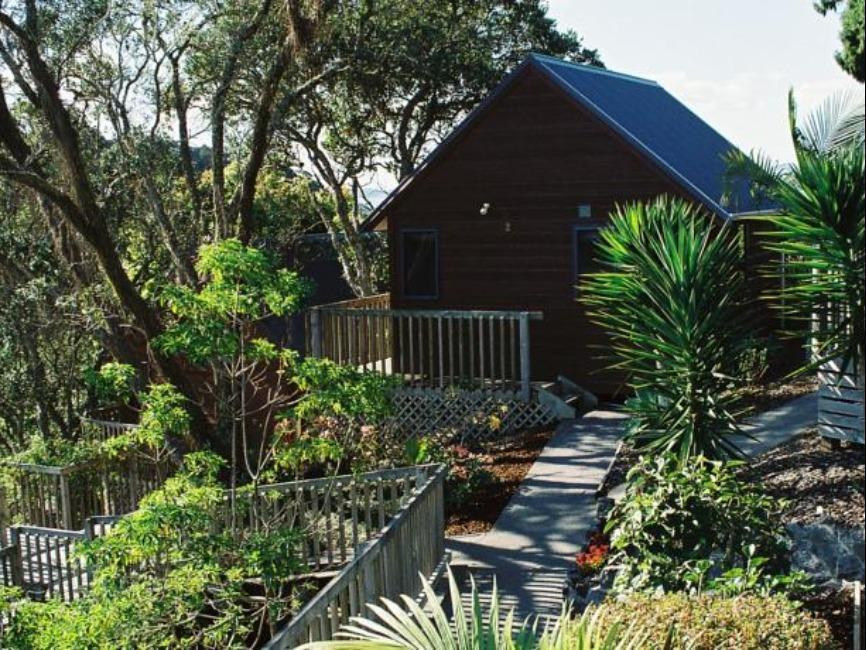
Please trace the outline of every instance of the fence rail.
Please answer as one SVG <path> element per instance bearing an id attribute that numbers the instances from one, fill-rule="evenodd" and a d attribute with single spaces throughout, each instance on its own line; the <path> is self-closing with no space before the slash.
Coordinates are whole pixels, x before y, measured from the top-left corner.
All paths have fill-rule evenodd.
<path id="1" fill-rule="evenodd" d="M 421 310 L 389 309 L 386 295 L 312 308 L 308 313 L 308 353 L 316 357 L 325 357 L 339 363 L 403 377 L 407 385 L 414 388 L 441 388 L 456 386 L 461 388 L 517 392 L 527 400 L 530 394 L 530 321 L 542 319 L 541 312 L 519 311 L 450 310 Z"/>
<path id="2" fill-rule="evenodd" d="M 819 434 L 825 437 L 860 443 L 864 443 L 864 390 L 863 379 L 854 374 L 850 366 L 843 367 L 840 361 L 832 361 L 822 365 L 818 373 L 820 385 L 818 403 L 819 407 L 818 420 Z"/>
<path id="3" fill-rule="evenodd" d="M 404 506 L 376 537 L 367 541 L 349 564 L 345 567 L 275 635 L 266 648 L 270 650 L 282 650 L 296 647 L 305 642 L 332 639 L 341 626 L 347 623 L 350 617 L 366 613 L 367 605 L 383 597 L 395 599 L 399 594 L 417 594 L 421 588 L 419 574 L 430 576 L 439 564 L 444 552 L 444 519 L 443 494 L 444 468 L 439 467 L 433 474 L 425 475 L 415 473 L 415 489 Z"/>
<path id="4" fill-rule="evenodd" d="M 109 462 L 94 462 L 73 464 L 64 466 L 52 466 L 18 463 L 4 463 L 5 472 L 10 478 L 9 491 L 0 486 L 0 531 L 11 522 L 17 522 L 52 528 L 79 529 L 87 518 L 98 515 L 118 515 L 135 510 L 140 499 L 160 485 L 174 468 L 169 462 L 157 464 L 131 456 Z"/>
<path id="5" fill-rule="evenodd" d="M 278 525 L 290 525 L 304 531 L 301 547 L 302 559 L 311 571 L 341 573 L 356 564 L 356 559 L 370 554 L 370 547 L 398 535 L 397 544 L 406 550 L 417 549 L 407 559 L 412 572 L 427 569 L 433 555 L 441 557 L 444 524 L 443 520 L 441 487 L 443 471 L 437 464 L 364 473 L 356 476 L 344 476 L 266 485 L 235 494 L 240 518 L 237 523 L 248 529 L 269 529 Z M 8 528 L 9 543 L 0 547 L 0 578 L 5 586 L 20 586 L 31 598 L 57 597 L 68 602 L 78 598 L 89 585 L 92 571 L 73 551 L 78 543 L 105 535 L 121 517 L 117 516 L 88 517 L 82 530 L 66 530 L 46 527 L 18 525 Z M 398 573 L 393 563 L 396 550 L 386 552 L 388 576 L 396 577 Z M 434 484 L 439 486 L 433 504 L 427 492 Z M 412 585 L 405 569 L 399 585 Z M 422 494 L 425 507 L 419 516 L 418 500 Z M 232 493 L 226 490 L 226 505 L 231 502 Z M 410 526 L 398 534 L 390 530 Z M 418 517 L 434 517 L 428 522 Z M 230 509 L 226 507 L 226 524 Z"/>

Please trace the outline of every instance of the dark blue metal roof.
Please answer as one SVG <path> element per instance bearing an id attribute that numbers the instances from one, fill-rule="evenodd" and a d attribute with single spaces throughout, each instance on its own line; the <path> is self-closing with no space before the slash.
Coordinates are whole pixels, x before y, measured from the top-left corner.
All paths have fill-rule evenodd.
<path id="1" fill-rule="evenodd" d="M 384 217 L 390 205 L 457 140 L 460 134 L 483 115 L 529 66 L 540 70 L 574 100 L 596 115 L 694 197 L 718 215 L 728 219 L 734 214 L 753 212 L 772 207 L 766 203 L 758 204 L 750 195 L 747 182 L 743 181 L 726 187 L 724 155 L 736 147 L 654 81 L 591 66 L 569 62 L 543 55 L 533 54 L 508 75 L 449 135 L 438 147 L 375 208 L 363 225 L 364 230 L 374 228 Z"/>
<path id="2" fill-rule="evenodd" d="M 725 163 L 722 157 L 736 147 L 656 82 L 591 66 L 567 62 L 555 58 L 534 54 L 530 58 L 571 96 L 618 132 L 710 208 L 723 216 L 757 210 L 761 207 L 754 202 L 745 182 L 725 188 Z M 728 202 L 723 204 L 722 198 L 728 189 Z"/>

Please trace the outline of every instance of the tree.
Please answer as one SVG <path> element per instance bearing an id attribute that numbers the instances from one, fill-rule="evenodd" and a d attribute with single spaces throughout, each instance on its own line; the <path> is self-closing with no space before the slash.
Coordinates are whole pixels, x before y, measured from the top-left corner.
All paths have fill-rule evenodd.
<path id="1" fill-rule="evenodd" d="M 840 37 L 842 44 L 842 50 L 836 53 L 835 57 L 841 68 L 860 82 L 866 81 L 866 47 L 864 43 L 866 39 L 866 26 L 864 26 L 864 0 L 818 0 L 815 5 L 816 10 L 824 16 L 830 11 L 837 11 L 840 6 L 844 6 L 841 12 L 841 28 Z"/>
<path id="2" fill-rule="evenodd" d="M 737 394 L 730 390 L 738 382 L 731 372 L 735 362 L 747 349 L 749 328 L 738 233 L 732 225 L 719 226 L 711 215 L 680 199 L 659 199 L 650 203 L 631 204 L 615 211 L 608 226 L 601 230 L 597 253 L 604 270 L 593 274 L 581 285 L 581 299 L 589 308 L 590 317 L 612 337 L 608 353 L 612 367 L 624 370 L 636 395 L 626 405 L 634 420 L 628 434 L 640 448 L 656 453 L 674 452 L 682 462 L 696 455 L 719 460 L 742 455 L 734 440 L 742 433 L 735 421 Z"/>
<path id="3" fill-rule="evenodd" d="M 33 198 L 47 227 L 58 232 L 55 254 L 75 269 L 81 258 L 92 259 L 94 268 L 115 294 L 122 320 L 130 319 L 147 342 L 164 332 L 162 315 L 145 290 L 148 281 L 168 275 L 189 286 L 196 282 L 191 258 L 202 236 L 221 238 L 236 232 L 244 241 L 253 238 L 257 225 L 253 202 L 276 120 L 299 98 L 336 69 L 328 65 L 300 79 L 296 62 L 309 44 L 327 7 L 322 4 L 244 0 L 217 3 L 185 1 L 112 3 L 102 0 L 83 2 L 21 0 L 4 3 L 0 11 L 0 173 Z M 204 196 L 193 166 L 190 113 L 209 125 L 211 151 L 210 214 L 204 213 Z M 150 357 L 158 373 L 180 388 L 191 401 L 197 433 L 204 435 L 207 427 L 196 392 L 176 359 L 154 350 Z M 239 166 L 239 181 L 228 194 L 225 169 L 229 153 Z M 172 205 L 165 199 L 181 180 L 189 200 Z M 162 245 L 154 247 L 154 233 Z"/>
<path id="4" fill-rule="evenodd" d="M 794 336 L 809 336 L 812 343 L 812 359 L 801 371 L 812 369 L 828 361 L 841 358 L 844 365 L 851 364 L 862 385 L 866 356 L 863 349 L 866 323 L 864 275 L 866 271 L 866 179 L 864 175 L 864 135 L 866 124 L 862 99 L 841 95 L 832 96 L 812 114 L 803 119 L 798 118 L 793 92 L 789 96 L 789 121 L 797 162 L 791 167 L 778 165 L 760 153 L 731 155 L 728 160 L 728 175 L 733 178 L 745 177 L 750 180 L 754 191 L 766 196 L 776 205 L 778 211 L 758 218 L 770 240 L 770 248 L 786 260 L 780 276 L 778 268 L 769 271 L 782 288 L 767 296 L 793 324 L 788 333 Z"/>
<path id="5" fill-rule="evenodd" d="M 279 131 L 281 144 L 292 151 L 330 196 L 330 201 L 320 203 L 321 220 L 331 236 L 350 286 L 361 296 L 375 291 L 373 253 L 359 231 L 369 205 L 362 189 L 375 175 L 383 173 L 399 181 L 411 174 L 422 160 L 487 93 L 531 52 L 542 52 L 580 62 L 601 65 L 597 51 L 584 47 L 579 36 L 571 31 L 559 31 L 541 0 L 424 2 L 409 0 L 386 0 L 374 6 L 359 3 L 355 11 L 335 12 L 328 17 L 324 56 L 333 56 L 351 64 L 321 85 L 319 92 L 305 95 Z"/>

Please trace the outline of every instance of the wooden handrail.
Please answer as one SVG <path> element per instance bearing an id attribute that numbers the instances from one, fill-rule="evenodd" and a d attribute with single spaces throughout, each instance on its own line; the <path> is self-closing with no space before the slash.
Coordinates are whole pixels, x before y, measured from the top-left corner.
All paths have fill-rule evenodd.
<path id="1" fill-rule="evenodd" d="M 396 548 L 395 539 L 411 519 L 426 521 L 430 526 L 434 545 L 433 549 L 434 560 L 431 572 L 439 564 L 441 545 L 434 542 L 443 535 L 441 515 L 434 512 L 417 517 L 418 505 L 434 496 L 433 510 L 442 509 L 441 494 L 446 468 L 440 465 L 435 472 L 424 481 L 401 510 L 376 537 L 368 541 L 358 552 L 354 559 L 299 611 L 285 627 L 277 633 L 265 647 L 266 650 L 283 650 L 311 640 L 328 640 L 349 617 L 363 612 L 367 604 L 387 595 L 393 595 L 410 586 L 395 577 L 382 576 L 377 570 L 388 566 L 374 565 L 384 554 Z M 406 549 L 397 549 L 403 553 L 404 562 L 412 566 L 402 566 L 401 576 L 413 576 L 413 582 L 418 582 L 418 575 L 425 567 L 417 566 L 418 560 Z M 425 541 L 431 541 L 431 537 L 422 531 Z"/>
<path id="2" fill-rule="evenodd" d="M 408 387 L 444 389 L 451 386 L 487 391 L 515 393 L 529 401 L 531 387 L 530 322 L 543 319 L 543 312 L 534 311 L 358 308 L 336 305 L 326 305 L 309 310 L 307 350 L 313 357 L 330 359 L 341 364 L 401 377 Z"/>

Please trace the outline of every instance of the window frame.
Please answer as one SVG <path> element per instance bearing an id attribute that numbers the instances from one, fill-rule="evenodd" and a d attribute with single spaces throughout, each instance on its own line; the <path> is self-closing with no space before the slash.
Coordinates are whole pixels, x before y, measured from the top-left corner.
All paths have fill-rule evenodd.
<path id="1" fill-rule="evenodd" d="M 575 297 L 580 296 L 580 279 L 579 268 L 580 264 L 579 249 L 579 237 L 582 232 L 594 232 L 597 238 L 602 226 L 598 224 L 577 224 L 572 227 L 572 250 L 571 254 L 572 260 L 572 289 Z"/>
<path id="2" fill-rule="evenodd" d="M 440 281 L 440 232 L 438 227 L 428 227 L 419 226 L 399 229 L 399 270 L 401 296 L 406 299 L 417 300 L 439 300 L 441 290 Z M 421 234 L 433 235 L 435 244 L 433 273 L 435 289 L 434 294 L 411 294 L 407 291 L 406 282 L 406 235 Z"/>

